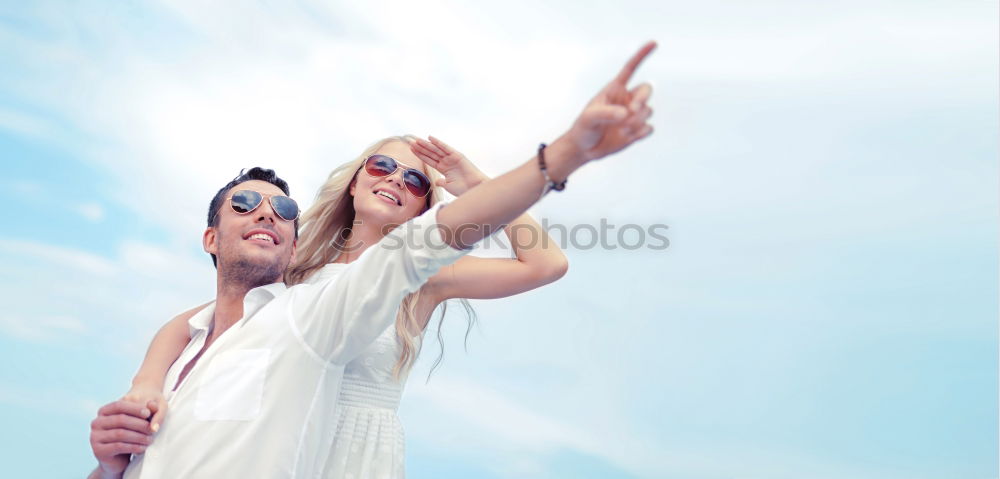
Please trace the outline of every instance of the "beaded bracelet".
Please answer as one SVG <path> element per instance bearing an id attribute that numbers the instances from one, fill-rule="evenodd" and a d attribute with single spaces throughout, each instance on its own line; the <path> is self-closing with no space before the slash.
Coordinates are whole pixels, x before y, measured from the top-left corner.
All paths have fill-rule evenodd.
<path id="1" fill-rule="evenodd" d="M 568 178 L 560 182 L 556 182 L 550 178 L 544 158 L 544 149 L 548 146 L 544 143 L 541 143 L 538 149 L 537 158 L 538 156 L 539 168 L 543 175 L 546 184 L 543 187 L 541 195 L 542 196 L 553 190 L 558 192 L 563 191 L 566 185 Z"/>

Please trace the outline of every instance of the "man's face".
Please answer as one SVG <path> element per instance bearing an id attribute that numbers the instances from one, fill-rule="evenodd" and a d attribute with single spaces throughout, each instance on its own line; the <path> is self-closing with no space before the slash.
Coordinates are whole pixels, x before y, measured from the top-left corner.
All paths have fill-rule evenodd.
<path id="1" fill-rule="evenodd" d="M 217 215 L 217 226 L 206 229 L 203 240 L 205 251 L 217 255 L 219 273 L 225 282 L 244 285 L 250 288 L 282 281 L 284 271 L 294 257 L 295 243 L 294 222 L 283 219 L 274 212 L 269 201 L 270 196 L 285 195 L 278 187 L 264 181 L 252 180 L 236 185 L 226 193 Z M 258 192 L 264 197 L 260 205 L 248 214 L 240 214 L 233 210 L 229 199 L 233 193 L 241 190 L 250 190 Z"/>

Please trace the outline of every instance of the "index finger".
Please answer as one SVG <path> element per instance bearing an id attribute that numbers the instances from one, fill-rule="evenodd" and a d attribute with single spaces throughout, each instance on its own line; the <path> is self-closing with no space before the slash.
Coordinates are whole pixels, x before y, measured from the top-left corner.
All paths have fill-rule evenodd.
<path id="1" fill-rule="evenodd" d="M 141 404 L 124 400 L 120 400 L 106 405 L 99 410 L 99 415 L 108 416 L 118 414 L 124 414 L 133 416 L 138 418 L 145 419 L 149 417 L 150 413 L 149 409 Z"/>
<path id="2" fill-rule="evenodd" d="M 656 41 L 649 41 L 639 49 L 637 53 L 633 55 L 616 77 L 614 82 L 626 85 L 631 77 L 642 62 L 657 46 Z"/>

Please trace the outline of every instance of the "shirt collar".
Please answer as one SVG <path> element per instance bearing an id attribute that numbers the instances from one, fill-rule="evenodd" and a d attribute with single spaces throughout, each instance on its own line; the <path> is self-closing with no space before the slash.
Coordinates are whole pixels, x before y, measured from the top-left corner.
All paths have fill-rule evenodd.
<path id="1" fill-rule="evenodd" d="M 284 283 L 279 282 L 257 287 L 249 291 L 244 298 L 244 312 L 243 317 L 248 318 L 254 314 L 278 295 L 283 293 L 287 288 Z"/>
<path id="2" fill-rule="evenodd" d="M 287 289 L 284 283 L 273 283 L 268 285 L 260 286 L 249 291 L 244 298 L 244 318 L 251 316 L 255 313 L 262 307 Z M 188 324 L 192 334 L 197 331 L 209 331 L 211 327 L 216 305 L 215 301 L 212 301 L 188 320 Z"/>
<path id="3" fill-rule="evenodd" d="M 216 303 L 213 301 L 208 304 L 200 311 L 195 314 L 187 321 L 191 332 L 200 331 L 209 331 L 214 314 Z"/>

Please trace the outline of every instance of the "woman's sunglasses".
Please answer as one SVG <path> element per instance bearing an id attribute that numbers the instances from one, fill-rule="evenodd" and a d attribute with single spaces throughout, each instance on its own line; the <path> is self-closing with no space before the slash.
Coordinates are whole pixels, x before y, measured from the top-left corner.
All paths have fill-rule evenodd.
<path id="1" fill-rule="evenodd" d="M 250 190 L 240 190 L 233 193 L 230 199 L 230 204 L 233 210 L 239 214 L 248 214 L 252 212 L 262 204 L 264 197 L 261 193 Z M 299 208 L 296 202 L 288 196 L 280 195 L 268 195 L 268 199 L 272 209 L 281 218 L 288 221 L 292 221 L 298 218 L 299 212 Z"/>
<path id="2" fill-rule="evenodd" d="M 393 174 L 400 166 L 394 159 L 388 156 L 379 154 L 375 154 L 367 158 L 364 165 L 364 169 L 368 175 L 379 178 L 388 176 Z M 425 197 L 430 191 L 431 183 L 428 177 L 422 172 L 413 168 L 406 168 L 402 175 L 405 186 L 408 191 L 416 197 Z"/>

